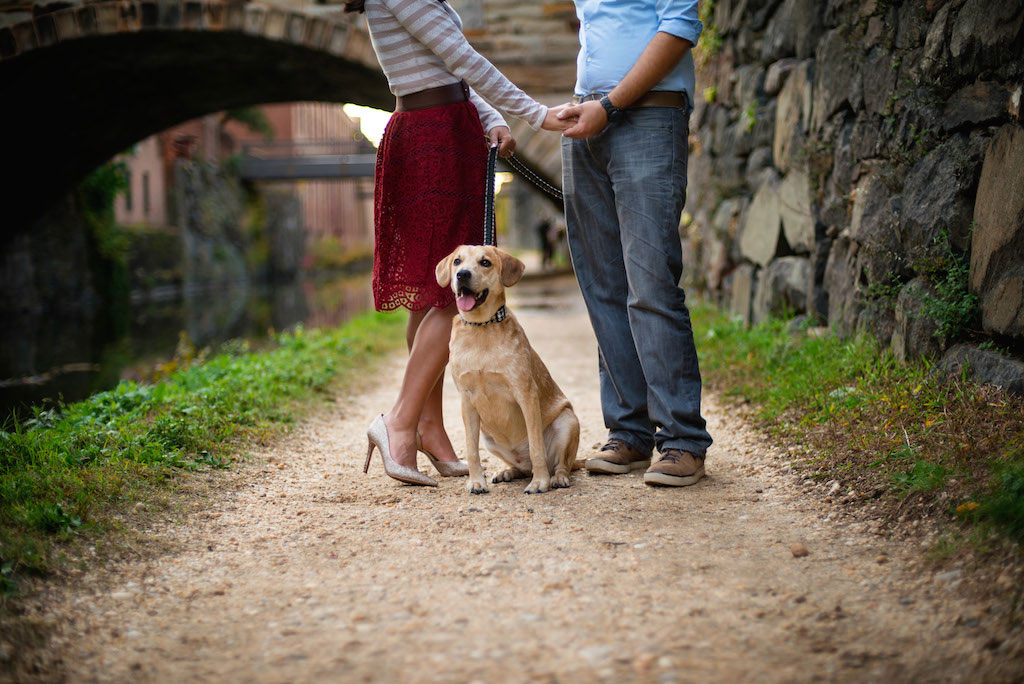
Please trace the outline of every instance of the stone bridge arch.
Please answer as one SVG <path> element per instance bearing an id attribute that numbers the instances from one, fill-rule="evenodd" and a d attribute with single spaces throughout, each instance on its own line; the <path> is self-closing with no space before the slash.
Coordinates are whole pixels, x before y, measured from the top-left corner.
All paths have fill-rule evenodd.
<path id="1" fill-rule="evenodd" d="M 50 11 L 0 29 L 0 141 L 7 180 L 2 184 L 4 201 L 0 233 L 9 234 L 33 221 L 95 167 L 142 138 L 180 122 L 215 111 L 269 102 L 308 101 L 350 102 L 390 110 L 394 101 L 377 63 L 362 22 L 353 17 L 329 18 L 309 12 L 252 3 L 210 0 L 116 0 Z"/>

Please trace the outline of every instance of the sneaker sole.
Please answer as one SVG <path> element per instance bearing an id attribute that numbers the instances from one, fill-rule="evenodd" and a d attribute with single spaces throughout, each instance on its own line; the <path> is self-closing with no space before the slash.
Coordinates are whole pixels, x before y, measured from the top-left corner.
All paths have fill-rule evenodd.
<path id="1" fill-rule="evenodd" d="M 585 469 L 590 472 L 605 474 L 624 474 L 636 469 L 646 469 L 650 464 L 650 459 L 634 462 L 626 465 L 613 463 L 603 459 L 587 459 L 584 464 Z"/>
<path id="2" fill-rule="evenodd" d="M 699 481 L 705 474 L 704 468 L 702 464 L 692 475 L 686 476 L 677 476 L 659 472 L 647 472 L 644 476 L 644 483 L 650 485 L 673 486 L 687 486 L 692 485 Z"/>

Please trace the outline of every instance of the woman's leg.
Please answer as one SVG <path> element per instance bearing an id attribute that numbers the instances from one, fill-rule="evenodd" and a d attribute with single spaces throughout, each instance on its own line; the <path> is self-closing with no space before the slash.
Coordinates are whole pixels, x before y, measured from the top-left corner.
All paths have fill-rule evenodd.
<path id="1" fill-rule="evenodd" d="M 407 330 L 407 342 L 410 347 L 410 354 L 399 395 L 393 407 L 385 416 L 392 457 L 398 464 L 415 468 L 416 454 L 416 431 L 420 430 L 427 448 L 440 460 L 455 460 L 441 421 L 441 391 L 444 368 L 447 363 L 449 351 L 448 347 L 455 308 L 454 304 L 442 309 L 433 308 L 426 312 L 412 312 Z"/>
<path id="2" fill-rule="evenodd" d="M 417 430 L 422 440 L 424 448 L 429 451 L 438 461 L 459 462 L 443 424 L 443 391 L 444 373 L 442 368 L 441 375 L 428 395 L 421 414 Z M 420 324 L 430 309 L 410 312 L 406 333 L 407 346 L 411 354 Z M 450 307 L 443 310 L 448 313 L 449 317 L 454 317 L 455 313 Z"/>

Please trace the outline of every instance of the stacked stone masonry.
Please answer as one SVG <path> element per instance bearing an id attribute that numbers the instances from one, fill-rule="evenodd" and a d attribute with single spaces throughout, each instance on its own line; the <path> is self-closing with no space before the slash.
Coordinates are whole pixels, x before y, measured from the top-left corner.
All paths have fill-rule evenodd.
<path id="1" fill-rule="evenodd" d="M 758 322 L 771 315 L 803 314 L 843 336 L 870 333 L 901 358 L 934 357 L 950 372 L 967 372 L 1019 394 L 1024 376 L 1024 147 L 1021 101 L 1024 84 L 1024 3 L 1017 0 L 719 0 L 703 3 L 706 31 L 698 53 L 700 98 L 693 117 L 687 211 L 682 231 L 689 283 L 748 322 Z M 960 319 L 951 327 L 935 303 L 960 304 Z"/>

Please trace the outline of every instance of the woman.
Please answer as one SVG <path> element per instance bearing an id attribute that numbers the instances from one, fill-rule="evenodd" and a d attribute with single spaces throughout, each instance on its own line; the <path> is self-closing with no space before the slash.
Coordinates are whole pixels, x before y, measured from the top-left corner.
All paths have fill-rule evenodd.
<path id="1" fill-rule="evenodd" d="M 516 144 L 505 121 L 480 95 L 535 127 L 562 131 L 569 123 L 558 120 L 554 111 L 528 97 L 471 47 L 462 34 L 460 17 L 442 0 L 346 0 L 345 12 L 365 12 L 373 47 L 398 101 L 378 150 L 375 187 L 375 243 L 373 288 L 376 310 L 392 310 L 403 306 L 411 310 L 406 334 L 410 355 L 397 401 L 388 413 L 377 416 L 367 433 L 369 443 L 364 473 L 376 446 L 388 476 L 410 484 L 437 486 L 436 481 L 416 469 L 417 450 L 423 452 L 442 476 L 468 475 L 468 467 L 457 459 L 442 422 L 442 382 L 455 306 L 453 292 L 436 284 L 434 266 L 460 244 L 482 243 L 484 182 L 488 139 L 507 158 Z"/>

